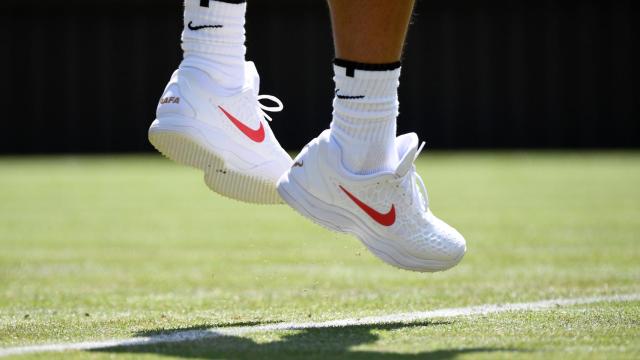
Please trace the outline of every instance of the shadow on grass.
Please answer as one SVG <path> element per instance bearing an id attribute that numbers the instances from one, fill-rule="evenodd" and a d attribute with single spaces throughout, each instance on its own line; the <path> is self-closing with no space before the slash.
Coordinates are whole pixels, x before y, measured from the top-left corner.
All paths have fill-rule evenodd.
<path id="1" fill-rule="evenodd" d="M 360 325 L 340 327 L 314 328 L 293 331 L 283 335 L 276 341 L 257 342 L 252 339 L 239 336 L 221 335 L 206 330 L 210 326 L 200 326 L 182 329 L 145 331 L 138 334 L 140 336 L 180 337 L 186 334 L 185 341 L 161 342 L 150 344 L 140 344 L 96 349 L 91 352 L 127 354 L 151 354 L 186 358 L 213 359 L 227 358 L 236 359 L 295 359 L 299 358 L 312 359 L 342 358 L 375 360 L 398 359 L 455 359 L 458 355 L 486 353 L 522 351 L 515 349 L 480 347 L 476 348 L 461 348 L 441 350 L 411 354 L 352 350 L 356 346 L 374 343 L 381 337 L 372 331 L 389 331 L 401 329 L 429 327 L 450 324 L 448 322 L 419 322 L 415 323 L 398 323 L 371 325 Z M 193 335 L 196 339 L 191 338 L 187 335 Z M 428 337 L 422 341 L 429 342 Z"/>
<path id="2" fill-rule="evenodd" d="M 142 337 L 171 336 L 173 334 L 189 332 L 196 332 L 201 331 L 203 334 L 208 333 L 207 330 L 215 328 L 247 327 L 279 323 L 279 321 L 245 321 L 243 322 L 228 322 L 213 324 L 204 324 L 196 326 L 179 328 L 167 329 L 162 328 L 150 330 L 145 330 L 137 332 L 135 336 Z"/>

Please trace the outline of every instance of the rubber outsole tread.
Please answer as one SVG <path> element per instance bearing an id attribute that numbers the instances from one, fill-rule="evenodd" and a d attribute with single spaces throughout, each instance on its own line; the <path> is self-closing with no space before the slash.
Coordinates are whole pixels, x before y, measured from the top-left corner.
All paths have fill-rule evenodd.
<path id="1" fill-rule="evenodd" d="M 255 204 L 282 204 L 283 202 L 276 190 L 275 185 L 264 179 L 239 172 L 227 167 L 221 157 L 184 135 L 176 132 L 166 131 L 149 131 L 149 142 L 164 156 L 180 164 L 187 165 L 203 171 L 205 183 L 213 191 L 219 194 L 232 199 Z"/>

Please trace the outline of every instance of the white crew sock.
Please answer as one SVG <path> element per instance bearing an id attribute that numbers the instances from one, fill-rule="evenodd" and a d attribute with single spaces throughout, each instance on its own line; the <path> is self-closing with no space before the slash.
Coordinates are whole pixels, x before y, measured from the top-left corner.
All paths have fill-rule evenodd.
<path id="1" fill-rule="evenodd" d="M 245 73 L 245 24 L 246 2 L 235 1 L 197 0 L 185 0 L 184 21 L 184 29 L 182 33 L 182 46 L 184 57 L 180 67 L 192 67 L 202 70 L 211 76 L 221 93 L 231 95 L 241 91 L 244 83 Z"/>
<path id="2" fill-rule="evenodd" d="M 396 121 L 399 105 L 397 91 L 399 85 L 400 69 L 400 63 L 378 65 L 356 64 L 337 59 L 334 65 L 336 93 L 333 103 L 333 119 L 330 126 L 332 139 L 341 147 L 343 165 L 355 174 L 371 174 L 388 170 L 394 170 L 399 160 L 395 146 L 396 128 Z"/>

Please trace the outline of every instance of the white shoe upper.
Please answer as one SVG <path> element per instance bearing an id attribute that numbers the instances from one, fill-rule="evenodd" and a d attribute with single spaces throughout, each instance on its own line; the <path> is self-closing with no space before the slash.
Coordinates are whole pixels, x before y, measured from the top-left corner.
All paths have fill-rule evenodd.
<path id="1" fill-rule="evenodd" d="M 331 139 L 330 131 L 326 130 L 320 136 L 309 143 L 296 158 L 292 167 L 280 180 L 278 190 L 286 201 L 296 208 L 291 200 L 305 192 L 309 205 L 301 212 L 336 230 L 354 233 L 378 256 L 385 261 L 402 268 L 420 271 L 439 271 L 452 267 L 460 261 L 466 250 L 465 240 L 459 232 L 438 218 L 430 211 L 425 187 L 415 168 L 414 162 L 420 151 L 417 135 L 412 133 L 399 136 L 396 140 L 399 162 L 394 171 L 385 172 L 369 175 L 356 175 L 347 170 L 342 163 L 342 149 Z"/>
<path id="2" fill-rule="evenodd" d="M 272 119 L 265 111 L 282 111 L 282 104 L 276 97 L 259 95 L 259 76 L 253 62 L 245 62 L 245 84 L 241 92 L 232 96 L 225 96 L 221 94 L 207 73 L 191 67 L 182 67 L 175 71 L 162 96 L 157 109 L 157 121 L 154 126 L 182 130 L 198 140 L 204 146 L 223 158 L 227 166 L 238 171 L 266 179 L 274 183 L 291 164 L 291 158 L 282 148 L 275 137 L 267 121 Z M 269 107 L 260 103 L 264 98 L 276 103 L 277 107 Z"/>

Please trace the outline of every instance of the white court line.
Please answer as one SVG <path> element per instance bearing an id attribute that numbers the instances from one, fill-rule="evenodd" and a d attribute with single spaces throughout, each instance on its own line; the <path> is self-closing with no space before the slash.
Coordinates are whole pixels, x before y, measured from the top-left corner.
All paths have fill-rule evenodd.
<path id="1" fill-rule="evenodd" d="M 214 328 L 203 330 L 185 330 L 162 335 L 115 340 L 37 345 L 0 349 L 0 357 L 5 356 L 57 351 L 101 349 L 113 347 L 122 347 L 191 341 L 222 336 L 238 336 L 258 332 L 266 332 L 284 330 L 300 330 L 309 329 L 397 323 L 408 323 L 426 319 L 479 315 L 516 311 L 538 311 L 557 307 L 604 302 L 617 302 L 640 301 L 640 293 L 621 295 L 585 297 L 581 298 L 546 300 L 526 303 L 494 304 L 467 307 L 443 309 L 421 312 L 403 313 L 381 316 L 366 317 L 355 319 L 345 319 L 321 322 L 295 323 L 282 323 L 251 326 L 220 328 Z"/>

